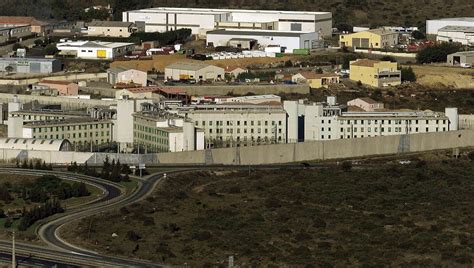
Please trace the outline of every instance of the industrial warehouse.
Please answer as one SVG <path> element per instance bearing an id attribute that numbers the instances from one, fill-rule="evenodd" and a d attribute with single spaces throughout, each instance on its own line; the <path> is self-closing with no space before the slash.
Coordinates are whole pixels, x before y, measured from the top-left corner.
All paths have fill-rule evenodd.
<path id="1" fill-rule="evenodd" d="M 319 39 L 318 33 L 314 32 L 289 32 L 260 30 L 232 30 L 221 29 L 207 32 L 206 40 L 208 46 L 232 46 L 244 49 L 254 49 L 258 47 L 277 46 L 281 47 L 282 52 L 288 52 L 292 53 L 294 49 L 312 49 L 317 48 Z"/>
<path id="2" fill-rule="evenodd" d="M 0 58 L 0 71 L 5 71 L 8 66 L 12 67 L 11 72 L 18 73 L 40 73 L 45 74 L 57 72 L 61 71 L 61 65 L 60 61 L 56 59 L 36 58 Z"/>
<path id="3" fill-rule="evenodd" d="M 159 7 L 123 12 L 122 18 L 124 22 L 145 22 L 145 32 L 161 32 L 185 28 L 191 29 L 193 34 L 204 36 L 207 31 L 217 29 L 229 29 L 289 31 L 318 32 L 323 36 L 331 35 L 332 31 L 332 12 L 326 12 L 284 11 L 260 10 L 214 9 L 188 8 L 173 8 Z"/>

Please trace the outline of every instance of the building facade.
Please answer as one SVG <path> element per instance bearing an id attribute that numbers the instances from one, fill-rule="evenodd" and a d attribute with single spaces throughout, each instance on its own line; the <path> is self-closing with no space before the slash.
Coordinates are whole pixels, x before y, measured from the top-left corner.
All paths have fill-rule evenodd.
<path id="1" fill-rule="evenodd" d="M 193 34 L 198 34 L 204 36 L 206 32 L 210 30 L 227 28 L 230 29 L 253 29 L 266 30 L 289 31 L 319 32 L 321 35 L 328 36 L 332 35 L 332 14 L 328 12 L 285 11 L 265 10 L 223 9 L 191 8 L 156 7 L 152 8 L 137 10 L 123 12 L 122 20 L 126 22 L 145 22 L 145 30 L 148 32 L 161 32 L 178 29 L 186 28 L 191 29 Z"/>
<path id="2" fill-rule="evenodd" d="M 107 80 L 109 84 L 114 85 L 119 84 L 117 83 L 124 84 L 137 84 L 144 87 L 147 86 L 147 73 L 139 70 L 126 68 L 118 66 L 120 67 L 114 67 L 107 70 Z"/>
<path id="3" fill-rule="evenodd" d="M 35 58 L 0 58 L 0 72 L 5 72 L 7 66 L 11 66 L 13 69 L 12 73 L 41 73 L 45 74 L 57 72 L 61 71 L 62 67 L 60 61 L 55 59 Z"/>
<path id="4" fill-rule="evenodd" d="M 437 35 L 440 29 L 447 26 L 459 26 L 474 27 L 474 17 L 460 17 L 458 18 L 447 18 L 431 20 L 427 20 L 426 23 L 426 33 L 430 35 Z"/>
<path id="5" fill-rule="evenodd" d="M 93 21 L 87 24 L 87 36 L 94 36 L 117 37 L 124 37 L 122 38 L 130 37 L 130 35 L 138 30 L 134 23 L 130 22 L 110 21 Z"/>
<path id="6" fill-rule="evenodd" d="M 69 81 L 45 80 L 41 80 L 38 84 L 38 85 L 43 86 L 49 87 L 49 88 L 58 90 L 59 97 L 60 96 L 77 96 L 79 92 L 79 88 L 78 84 Z"/>
<path id="7" fill-rule="evenodd" d="M 205 148 L 249 146 L 256 145 L 282 143 L 286 143 L 286 111 L 279 105 L 260 105 L 232 104 L 210 105 L 195 105 L 179 107 L 174 111 L 179 115 L 188 118 L 193 121 L 197 128 L 203 129 L 205 140 Z"/>
<path id="8" fill-rule="evenodd" d="M 187 62 L 179 62 L 166 66 L 165 71 L 165 80 L 184 80 L 193 79 L 197 81 L 210 81 L 223 80 L 225 76 L 225 72 L 224 69 L 213 65 L 197 63 Z"/>
<path id="9" fill-rule="evenodd" d="M 474 51 L 465 51 L 461 52 L 458 52 L 451 54 L 447 56 L 447 63 L 452 66 L 456 66 L 469 65 L 474 66 Z"/>
<path id="10" fill-rule="evenodd" d="M 473 46 L 474 44 L 474 26 L 469 27 L 465 26 L 446 26 L 438 30 L 437 39 L 437 41 L 444 42 L 454 42 L 459 43 L 463 45 L 469 46 Z"/>
<path id="11" fill-rule="evenodd" d="M 300 103 L 305 107 L 295 114 L 294 110 L 289 109 L 289 120 L 288 124 L 293 128 L 298 129 L 304 137 L 304 141 L 312 141 L 359 138 L 382 136 L 451 131 L 458 129 L 458 116 L 456 108 L 446 108 L 445 113 L 426 111 L 418 111 L 406 112 L 394 111 L 372 112 L 347 112 L 345 106 L 341 105 L 325 103 Z M 290 106 L 290 102 L 285 105 Z"/>
<path id="12" fill-rule="evenodd" d="M 346 34 L 340 35 L 340 43 L 341 47 L 362 48 L 375 48 L 379 49 L 384 48 L 396 46 L 399 42 L 399 34 L 393 31 L 383 28 L 378 29 L 374 29 L 350 34 Z"/>
<path id="13" fill-rule="evenodd" d="M 354 81 L 360 81 L 362 84 L 374 87 L 382 87 L 400 85 L 401 83 L 401 71 L 398 70 L 397 62 L 371 60 L 363 59 L 358 60 L 350 62 L 350 74 L 349 78 Z"/>
<path id="14" fill-rule="evenodd" d="M 65 42 L 61 42 L 56 45 L 60 55 L 68 56 L 72 56 L 77 58 L 88 59 L 106 59 L 110 60 L 120 56 L 127 55 L 125 54 L 130 53 L 134 50 L 135 46 L 133 43 L 107 42 L 91 41 L 67 41 Z"/>
<path id="15" fill-rule="evenodd" d="M 304 83 L 308 84 L 310 88 L 314 89 L 321 88 L 327 88 L 330 86 L 328 85 L 338 84 L 340 81 L 339 76 L 336 74 L 327 73 L 319 74 L 312 72 L 302 72 L 292 76 L 292 82 L 297 83 Z"/>
<path id="16" fill-rule="evenodd" d="M 11 41 L 20 41 L 25 37 L 31 36 L 32 35 L 31 28 L 28 24 L 23 26 L 19 26 L 1 27 L 0 25 L 0 44 L 2 44 Z"/>
<path id="17" fill-rule="evenodd" d="M 45 121 L 39 121 L 26 123 L 23 127 L 23 138 L 52 139 L 67 139 L 75 146 L 83 146 L 89 144 L 93 144 L 98 145 L 111 142 L 113 139 L 113 124 L 111 120 L 100 120 L 89 118 L 77 118 L 73 119 L 68 119 Z"/>
<path id="18" fill-rule="evenodd" d="M 165 111 L 156 110 L 152 111 L 148 110 L 133 114 L 133 128 L 134 144 L 149 153 L 172 152 L 202 150 L 204 149 L 204 133 L 202 130 L 195 127 L 193 122 L 177 115 L 168 113 Z"/>
<path id="19" fill-rule="evenodd" d="M 318 48 L 320 39 L 318 32 L 285 31 L 287 32 L 280 31 L 264 30 L 232 30 L 220 29 L 218 30 L 208 31 L 206 35 L 206 42 L 208 45 L 219 46 L 229 46 L 231 41 L 237 38 L 241 40 L 253 40 L 255 44 L 261 47 L 273 46 L 277 45 L 285 49 L 285 52 L 289 53 L 293 53 L 293 50 L 298 49 L 313 49 Z"/>

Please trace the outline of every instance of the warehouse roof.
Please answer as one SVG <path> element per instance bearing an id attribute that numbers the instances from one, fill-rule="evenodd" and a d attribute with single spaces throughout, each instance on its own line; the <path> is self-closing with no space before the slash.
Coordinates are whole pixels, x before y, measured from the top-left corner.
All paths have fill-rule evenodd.
<path id="1" fill-rule="evenodd" d="M 472 51 L 462 51 L 450 54 L 448 55 L 466 55 L 470 56 L 473 55 L 474 57 L 474 50 Z"/>
<path id="2" fill-rule="evenodd" d="M 350 63 L 350 65 L 359 66 L 372 67 L 376 64 L 381 62 L 382 61 L 374 60 L 364 59 L 360 59 Z"/>
<path id="3" fill-rule="evenodd" d="M 59 49 L 63 47 L 75 47 L 82 48 L 80 47 L 89 48 L 115 48 L 127 46 L 134 45 L 134 43 L 114 42 L 91 41 L 69 41 L 57 44 L 57 48 Z"/>
<path id="4" fill-rule="evenodd" d="M 455 18 L 450 18 L 434 19 L 430 21 L 459 21 L 474 22 L 474 17 L 459 17 Z"/>
<path id="5" fill-rule="evenodd" d="M 133 70 L 142 72 L 144 72 L 136 69 L 135 69 L 122 66 L 115 66 L 117 67 L 112 67 L 107 70 L 107 72 L 112 73 L 118 74 L 118 73 L 130 70 Z"/>
<path id="6" fill-rule="evenodd" d="M 114 21 L 101 21 L 95 20 L 89 23 L 88 22 L 88 26 L 97 27 L 130 27 L 135 23 L 130 22 Z"/>
<path id="7" fill-rule="evenodd" d="M 437 31 L 457 32 L 463 32 L 474 33 L 474 27 L 464 26 L 446 26 L 441 28 Z"/>
<path id="8" fill-rule="evenodd" d="M 0 149 L 8 149 L 27 150 L 50 151 L 70 151 L 71 145 L 69 141 L 65 139 L 59 139 L 55 140 L 51 139 L 46 139 L 24 138 L 0 138 Z"/>
<path id="9" fill-rule="evenodd" d="M 226 35 L 247 36 L 272 36 L 293 37 L 300 37 L 301 35 L 309 33 L 310 32 L 301 32 L 297 31 L 287 32 L 283 31 L 261 30 L 235 30 L 220 29 L 216 30 L 212 30 L 207 32 L 206 34 L 208 35 L 217 34 Z"/>
<path id="10" fill-rule="evenodd" d="M 26 25 L 41 26 L 48 25 L 48 23 L 44 22 L 38 20 L 33 17 L 19 16 L 0 16 L 0 24 L 13 25 Z"/>
<path id="11" fill-rule="evenodd" d="M 215 14 L 236 12 L 241 13 L 252 13 L 259 14 L 257 13 L 266 14 L 296 14 L 300 15 L 304 14 L 307 15 L 311 15 L 332 14 L 329 12 L 323 12 L 301 11 L 290 11 L 268 10 L 257 10 L 235 9 L 219 9 L 197 8 L 186 8 L 164 7 L 157 7 L 153 8 L 129 11 L 130 12 L 138 12 L 157 13 L 168 12 L 173 11 L 181 13 L 204 13 Z"/>
<path id="12" fill-rule="evenodd" d="M 75 84 L 74 82 L 68 81 L 52 80 L 50 80 L 44 79 L 40 81 L 39 84 L 49 84 L 62 85 L 66 85 Z"/>
<path id="13" fill-rule="evenodd" d="M 169 65 L 164 68 L 169 69 L 176 69 L 194 71 L 200 70 L 202 69 L 211 66 L 218 68 L 221 68 L 213 65 L 200 63 L 188 62 L 178 62 Z"/>

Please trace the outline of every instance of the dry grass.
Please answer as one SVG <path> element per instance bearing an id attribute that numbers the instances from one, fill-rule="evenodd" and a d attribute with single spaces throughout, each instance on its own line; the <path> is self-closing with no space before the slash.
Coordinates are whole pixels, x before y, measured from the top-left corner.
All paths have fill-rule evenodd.
<path id="1" fill-rule="evenodd" d="M 414 71 L 417 76 L 417 83 L 427 86 L 443 87 L 464 88 L 474 88 L 474 69 L 468 69 L 457 67 L 452 67 L 432 65 L 413 65 L 412 67 Z"/>

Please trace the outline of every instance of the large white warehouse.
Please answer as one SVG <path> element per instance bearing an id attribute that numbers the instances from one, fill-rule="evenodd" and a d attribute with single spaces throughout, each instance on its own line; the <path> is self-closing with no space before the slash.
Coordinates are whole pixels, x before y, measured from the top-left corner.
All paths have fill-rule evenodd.
<path id="1" fill-rule="evenodd" d="M 474 27 L 474 17 L 462 17 L 458 18 L 448 18 L 432 20 L 427 20 L 426 22 L 427 34 L 430 34 L 437 35 L 439 30 L 444 27 L 447 26 L 459 26 Z"/>
<path id="2" fill-rule="evenodd" d="M 193 34 L 205 35 L 205 32 L 214 29 L 254 29 L 267 30 L 290 31 L 319 32 L 323 35 L 331 35 L 332 31 L 332 12 L 326 12 L 281 11 L 263 10 L 218 9 L 182 8 L 174 8 L 159 7 L 153 8 L 130 11 L 123 12 L 123 22 L 145 22 L 145 32 L 160 32 L 184 28 L 190 28 Z"/>
<path id="3" fill-rule="evenodd" d="M 278 46 L 286 48 L 285 52 L 293 52 L 294 49 L 311 49 L 316 48 L 319 40 L 319 34 L 315 32 L 289 32 L 262 30 L 230 30 L 221 29 L 207 32 L 206 38 L 206 42 L 208 45 L 219 46 L 228 46 L 230 41 L 237 40 L 254 40 L 260 47 L 274 46 Z"/>

